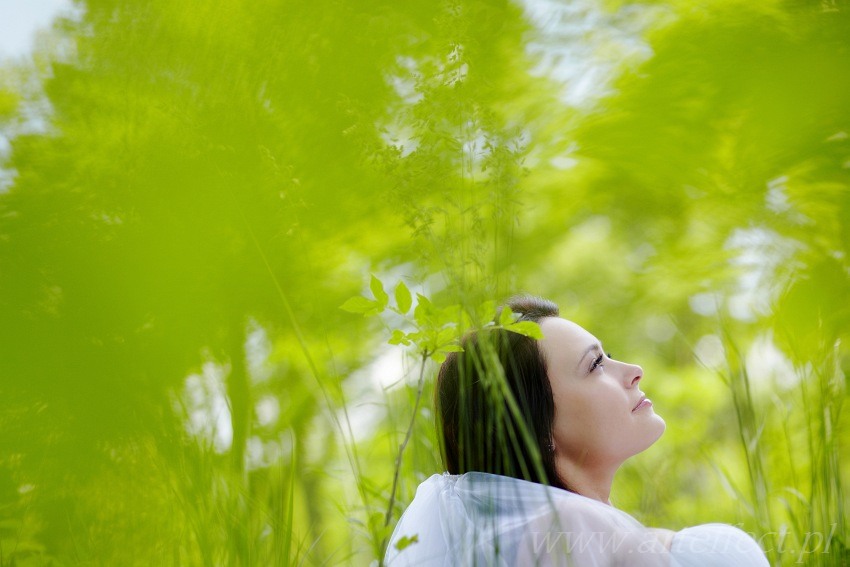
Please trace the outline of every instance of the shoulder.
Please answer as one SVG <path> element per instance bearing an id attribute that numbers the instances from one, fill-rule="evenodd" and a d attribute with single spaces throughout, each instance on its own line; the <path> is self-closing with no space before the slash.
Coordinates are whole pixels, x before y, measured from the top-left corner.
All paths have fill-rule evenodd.
<path id="1" fill-rule="evenodd" d="M 389 540 L 383 563 L 396 567 L 411 566 L 443 566 L 447 549 L 442 533 L 441 500 L 441 494 L 457 480 L 453 476 L 435 474 L 420 483 L 417 489 L 413 500 L 406 509 L 397 523 Z"/>
<path id="2" fill-rule="evenodd" d="M 718 566 L 731 567 L 737 565 L 759 567 L 768 567 L 769 565 L 763 551 L 752 537 L 739 528 L 727 524 L 712 523 L 686 528 L 676 533 L 672 540 L 671 553 L 681 567 L 697 566 Z"/>

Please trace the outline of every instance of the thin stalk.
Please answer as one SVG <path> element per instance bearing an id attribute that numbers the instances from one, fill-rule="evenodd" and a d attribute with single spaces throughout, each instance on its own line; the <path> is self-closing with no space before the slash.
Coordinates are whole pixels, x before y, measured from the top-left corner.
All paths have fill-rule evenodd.
<path id="1" fill-rule="evenodd" d="M 770 491 L 764 469 L 761 439 L 763 434 L 764 423 L 759 427 L 757 414 L 752 394 L 749 377 L 743 357 L 728 329 L 721 319 L 720 330 L 724 339 L 724 347 L 727 351 L 726 360 L 728 376 L 728 386 L 731 392 L 737 420 L 739 438 L 743 448 L 749 477 L 755 517 L 759 530 L 763 533 L 769 532 L 771 515 L 768 497 Z M 772 549 L 768 552 L 773 564 L 778 561 L 777 552 Z"/>
<path id="2" fill-rule="evenodd" d="M 293 530 L 295 481 L 297 466 L 296 438 L 293 434 L 291 445 L 292 449 L 289 475 L 288 490 L 284 505 L 283 532 L 282 536 L 283 538 L 281 554 L 278 558 L 279 564 L 286 565 L 291 565 L 291 549 Z M 281 474 L 284 470 L 281 466 Z"/>
<path id="3" fill-rule="evenodd" d="M 422 352 L 417 388 L 417 393 L 413 410 L 403 442 L 400 444 L 395 463 L 393 481 L 388 505 L 385 516 L 384 529 L 388 527 L 392 518 L 392 512 L 394 507 L 403 454 L 408 443 L 411 438 L 423 391 L 425 366 L 430 353 L 426 350 Z M 384 563 L 384 554 L 387 543 L 388 536 L 384 535 L 380 547 L 381 555 L 379 559 L 379 567 L 383 567 Z"/>

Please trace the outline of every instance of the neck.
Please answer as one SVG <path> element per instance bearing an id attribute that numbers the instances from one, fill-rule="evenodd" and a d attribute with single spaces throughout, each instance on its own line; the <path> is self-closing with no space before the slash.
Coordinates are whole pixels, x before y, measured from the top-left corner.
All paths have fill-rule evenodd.
<path id="1" fill-rule="evenodd" d="M 566 456 L 558 456 L 555 461 L 558 472 L 565 480 L 569 488 L 581 495 L 601 502 L 610 505 L 610 494 L 614 475 L 619 467 L 619 464 L 588 463 L 585 459 L 576 460 Z"/>

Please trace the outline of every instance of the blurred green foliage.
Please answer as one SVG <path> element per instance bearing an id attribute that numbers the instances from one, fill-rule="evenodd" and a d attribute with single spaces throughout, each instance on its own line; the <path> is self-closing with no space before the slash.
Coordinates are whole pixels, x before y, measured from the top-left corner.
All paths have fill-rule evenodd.
<path id="1" fill-rule="evenodd" d="M 522 290 L 556 299 L 564 314 L 599 336 L 614 355 L 645 367 L 645 387 L 669 425 L 660 443 L 625 466 L 615 483 L 614 502 L 646 523 L 673 529 L 708 521 L 736 522 L 757 536 L 774 564 L 845 565 L 850 560 L 847 518 L 850 425 L 846 411 L 850 310 L 850 6 L 844 1 L 531 3 L 484 0 L 425 2 L 148 1 L 79 0 L 27 62 L 7 62 L 0 70 L 0 130 L 7 141 L 0 184 L 0 565 L 367 564 L 380 556 L 388 517 L 396 519 L 422 479 L 441 470 L 431 407 L 434 362 L 419 366 L 455 333 L 492 316 L 493 301 Z M 592 46 L 600 62 L 617 50 L 606 42 L 605 18 L 579 21 L 580 10 L 637 21 L 646 55 L 617 59 L 607 88 L 576 107 L 560 96 L 566 87 L 544 72 L 546 43 L 529 7 L 547 7 L 574 47 Z M 441 317 L 405 319 L 417 293 Z M 360 318 L 338 307 L 361 292 L 378 302 L 348 304 L 348 311 L 383 311 L 378 318 Z M 412 439 L 394 467 L 410 421 Z"/>

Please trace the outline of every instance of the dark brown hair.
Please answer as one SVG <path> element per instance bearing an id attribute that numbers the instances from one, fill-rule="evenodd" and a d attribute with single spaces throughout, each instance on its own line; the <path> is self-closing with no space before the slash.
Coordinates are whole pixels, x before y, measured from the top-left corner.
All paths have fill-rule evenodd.
<path id="1" fill-rule="evenodd" d="M 438 427 L 441 432 L 444 463 L 449 473 L 454 474 L 476 471 L 504 475 L 567 489 L 566 484 L 556 472 L 552 432 L 555 408 L 545 360 L 536 339 L 499 328 L 486 328 L 468 334 L 462 341 L 463 352 L 450 354 L 440 368 L 435 393 Z M 525 295 L 512 298 L 505 303 L 520 321 L 540 322 L 541 318 L 558 316 L 559 310 L 555 303 L 541 298 Z"/>

